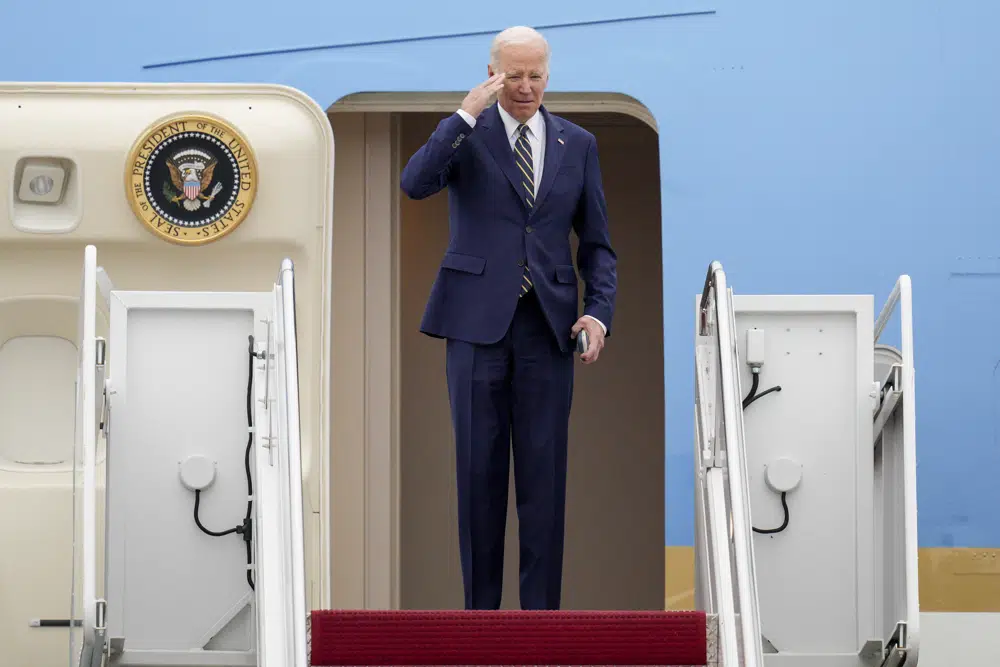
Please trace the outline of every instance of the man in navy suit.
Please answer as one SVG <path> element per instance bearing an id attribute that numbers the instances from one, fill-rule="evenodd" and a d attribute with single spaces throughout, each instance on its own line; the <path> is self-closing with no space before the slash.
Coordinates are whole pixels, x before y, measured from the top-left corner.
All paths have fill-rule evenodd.
<path id="1" fill-rule="evenodd" d="M 590 345 L 580 358 L 586 365 L 596 361 L 611 330 L 617 282 L 616 257 L 610 243 L 604 194 L 594 135 L 548 112 L 541 104 L 548 80 L 549 46 L 542 36 L 531 28 L 517 27 L 500 32 L 492 43 L 487 81 L 470 91 L 457 112 L 444 119 L 402 170 L 401 187 L 410 198 L 423 199 L 447 187 L 450 207 L 449 241 L 420 326 L 423 334 L 446 339 L 446 370 L 457 451 L 458 517 L 466 609 L 498 609 L 501 601 L 510 447 L 513 452 L 520 549 L 520 602 L 523 609 L 559 609 L 561 590 L 568 427 L 573 387 L 574 339 L 585 329 Z M 571 228 L 579 238 L 577 261 L 585 286 L 582 317 L 578 317 L 578 288 L 569 238 Z"/>

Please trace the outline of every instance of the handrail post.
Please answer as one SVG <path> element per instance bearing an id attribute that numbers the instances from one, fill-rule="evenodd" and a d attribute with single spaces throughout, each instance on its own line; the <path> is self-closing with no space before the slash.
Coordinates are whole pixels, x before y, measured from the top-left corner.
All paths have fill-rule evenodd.
<path id="1" fill-rule="evenodd" d="M 874 328 L 874 344 L 877 344 L 897 306 L 899 307 L 901 332 L 900 349 L 902 360 L 900 375 L 903 433 L 901 445 L 902 450 L 904 562 L 906 607 L 906 638 L 907 666 L 918 662 L 920 633 L 919 628 L 920 615 L 918 557 L 916 549 L 918 542 L 917 503 L 915 394 L 912 299 L 912 286 L 910 277 L 904 273 L 898 278 L 877 319 Z"/>
<path id="2" fill-rule="evenodd" d="M 719 355 L 718 363 L 721 380 L 725 465 L 728 477 L 729 501 L 728 513 L 732 515 L 732 546 L 736 572 L 735 591 L 739 596 L 739 619 L 742 641 L 742 666 L 747 667 L 760 667 L 763 663 L 763 648 L 761 638 L 751 530 L 750 509 L 745 495 L 747 482 L 746 461 L 742 436 L 742 408 L 737 389 L 739 385 L 735 336 L 735 316 L 731 296 L 723 267 L 717 260 L 709 265 L 701 297 L 699 329 L 701 335 L 708 335 L 709 321 L 713 314 Z M 709 305 L 714 292 L 714 313 Z M 717 448 L 721 448 L 722 438 L 716 438 Z"/>

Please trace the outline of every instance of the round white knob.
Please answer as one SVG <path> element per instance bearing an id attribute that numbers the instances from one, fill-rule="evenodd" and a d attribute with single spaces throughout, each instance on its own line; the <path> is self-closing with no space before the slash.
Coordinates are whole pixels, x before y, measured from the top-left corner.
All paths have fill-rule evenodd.
<path id="1" fill-rule="evenodd" d="M 204 456 L 196 455 L 188 458 L 180 464 L 180 471 L 179 469 L 181 483 L 187 488 L 192 491 L 202 490 L 211 485 L 214 481 L 216 471 L 215 464 Z"/>
<path id="2" fill-rule="evenodd" d="M 775 460 L 768 464 L 765 469 L 766 481 L 767 485 L 773 490 L 778 493 L 788 492 L 793 490 L 800 484 L 802 477 L 802 466 L 797 462 L 789 458 L 782 457 Z"/>

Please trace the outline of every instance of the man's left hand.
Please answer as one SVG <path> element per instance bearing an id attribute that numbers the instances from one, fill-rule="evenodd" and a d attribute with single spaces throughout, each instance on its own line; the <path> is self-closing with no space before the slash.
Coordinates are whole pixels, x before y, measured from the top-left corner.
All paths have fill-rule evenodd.
<path id="1" fill-rule="evenodd" d="M 597 361 L 599 355 L 605 344 L 605 334 L 600 324 L 592 318 L 583 316 L 576 322 L 571 331 L 574 341 L 581 330 L 586 330 L 588 337 L 588 348 L 586 352 L 582 354 L 580 358 L 586 365 Z"/>

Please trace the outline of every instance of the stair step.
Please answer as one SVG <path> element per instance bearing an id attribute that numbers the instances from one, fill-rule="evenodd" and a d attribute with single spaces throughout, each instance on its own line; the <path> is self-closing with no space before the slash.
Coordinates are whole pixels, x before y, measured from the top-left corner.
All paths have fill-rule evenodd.
<path id="1" fill-rule="evenodd" d="M 391 665 L 622 665 L 703 666 L 716 664 L 708 656 L 709 624 L 715 619 L 702 612 L 562 611 L 382 611 L 332 610 L 311 613 L 311 665 L 317 667 Z"/>

